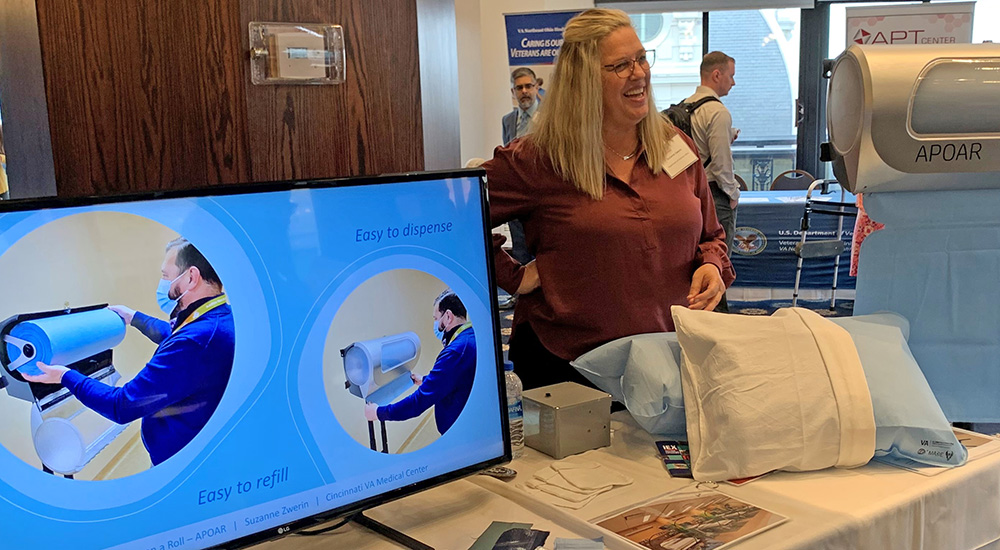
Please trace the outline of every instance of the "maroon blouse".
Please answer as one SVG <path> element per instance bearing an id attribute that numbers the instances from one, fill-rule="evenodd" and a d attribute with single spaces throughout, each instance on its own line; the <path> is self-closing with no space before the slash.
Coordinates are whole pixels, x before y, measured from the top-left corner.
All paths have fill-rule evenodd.
<path id="1" fill-rule="evenodd" d="M 519 297 L 515 310 L 514 325 L 529 321 L 542 344 L 554 354 L 569 361 L 600 345 L 622 336 L 675 330 L 669 308 L 676 304 L 686 306 L 693 272 L 706 262 L 718 266 L 727 287 L 735 278 L 702 165 L 697 161 L 673 180 L 664 172 L 653 175 L 643 153 L 633 167 L 630 185 L 609 174 L 603 200 L 594 200 L 557 175 L 545 155 L 527 139 L 514 140 L 509 146 L 496 148 L 493 159 L 484 164 L 488 179 L 490 210 L 494 227 L 516 218 L 523 222 L 528 251 L 535 256 L 542 288 Z M 493 243 L 498 284 L 512 294 L 520 283 L 524 269 L 501 249 L 499 239 Z M 691 149 L 694 145 L 684 136 Z"/>

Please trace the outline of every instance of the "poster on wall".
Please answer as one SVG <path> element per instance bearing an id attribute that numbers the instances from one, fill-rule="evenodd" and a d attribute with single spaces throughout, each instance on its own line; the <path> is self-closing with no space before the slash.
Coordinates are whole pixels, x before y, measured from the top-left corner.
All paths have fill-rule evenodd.
<path id="1" fill-rule="evenodd" d="M 846 42 L 848 46 L 855 44 L 940 44 L 971 43 L 975 2 L 957 2 L 899 6 L 887 5 L 875 7 L 847 7 L 846 12 Z"/>
<path id="2" fill-rule="evenodd" d="M 537 86 L 526 86 L 530 81 L 530 76 L 512 79 L 512 112 L 504 118 L 504 144 L 523 133 L 517 129 L 518 109 L 523 109 L 533 116 L 537 101 L 544 97 L 546 83 L 550 82 L 556 56 L 563 40 L 562 36 L 566 22 L 581 11 L 542 12 L 505 14 L 508 56 L 510 69 L 512 75 L 521 68 L 527 68 L 535 75 Z"/>

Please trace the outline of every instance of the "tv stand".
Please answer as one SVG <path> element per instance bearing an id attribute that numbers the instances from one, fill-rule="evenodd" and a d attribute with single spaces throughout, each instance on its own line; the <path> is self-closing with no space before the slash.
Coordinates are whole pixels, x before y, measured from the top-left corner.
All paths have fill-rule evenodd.
<path id="1" fill-rule="evenodd" d="M 362 511 L 353 516 L 352 520 L 353 522 L 403 546 L 412 550 L 434 550 L 434 548 L 423 543 L 401 532 L 386 525 L 367 516 Z"/>

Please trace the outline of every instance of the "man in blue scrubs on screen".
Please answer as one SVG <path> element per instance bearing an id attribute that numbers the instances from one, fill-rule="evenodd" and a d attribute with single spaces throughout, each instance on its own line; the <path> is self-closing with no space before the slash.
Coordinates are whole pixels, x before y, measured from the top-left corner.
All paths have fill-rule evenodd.
<path id="1" fill-rule="evenodd" d="M 410 375 L 418 389 L 395 403 L 380 406 L 371 402 L 365 404 L 365 417 L 370 421 L 402 421 L 417 417 L 433 405 L 435 409 L 435 421 L 439 433 L 444 434 L 454 423 L 463 409 L 470 395 L 476 368 L 476 345 L 474 331 L 467 319 L 468 314 L 464 305 L 454 292 L 447 290 L 434 301 L 433 309 L 434 331 L 444 345 L 444 349 L 439 353 L 431 370 L 426 376 Z"/>
<path id="2" fill-rule="evenodd" d="M 142 418 L 142 439 L 154 466 L 176 454 L 199 433 L 216 409 L 228 384 L 234 361 L 235 335 L 233 317 L 219 276 L 201 253 L 187 240 L 180 238 L 167 244 L 157 296 L 161 309 L 171 317 L 169 322 L 120 306 L 109 306 L 129 324 L 159 345 L 151 359 L 135 377 L 121 387 L 112 387 L 62 366 L 37 363 L 43 375 L 23 377 L 32 382 L 62 384 L 87 407 L 116 423 L 123 424 Z"/>

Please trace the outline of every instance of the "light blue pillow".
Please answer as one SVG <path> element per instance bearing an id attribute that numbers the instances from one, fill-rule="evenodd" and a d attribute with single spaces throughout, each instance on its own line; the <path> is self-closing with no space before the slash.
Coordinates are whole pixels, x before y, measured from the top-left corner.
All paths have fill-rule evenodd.
<path id="1" fill-rule="evenodd" d="M 610 394 L 614 400 L 622 403 L 641 427 L 650 433 L 686 437 L 686 428 L 680 374 L 680 347 L 675 333 L 651 333 L 625 337 L 608 343 L 577 358 L 570 363 L 596 386 Z"/>
<path id="2" fill-rule="evenodd" d="M 888 461 L 908 460 L 931 466 L 953 467 L 963 465 L 967 459 L 967 451 L 959 442 L 907 344 L 909 326 L 905 317 L 892 313 L 878 313 L 868 315 L 829 319 L 850 333 L 862 363 L 872 399 L 876 426 L 876 456 Z"/>

